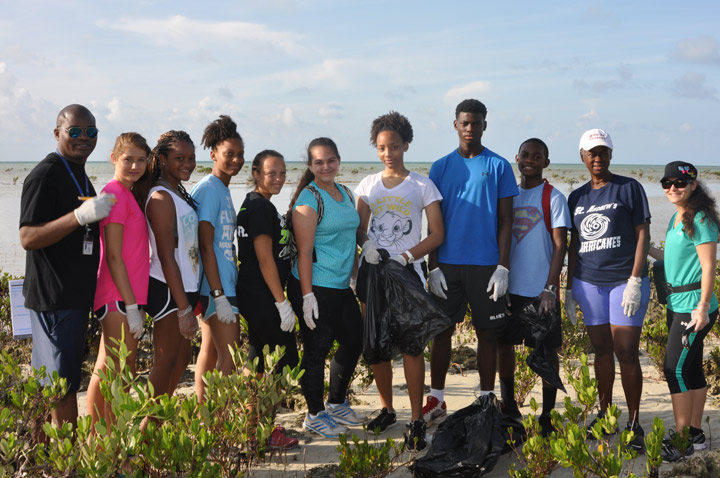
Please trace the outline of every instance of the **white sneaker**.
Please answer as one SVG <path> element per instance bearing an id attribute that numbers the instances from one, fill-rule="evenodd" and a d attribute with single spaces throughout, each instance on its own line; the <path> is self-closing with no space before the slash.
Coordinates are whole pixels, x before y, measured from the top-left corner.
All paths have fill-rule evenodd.
<path id="1" fill-rule="evenodd" d="M 354 411 L 346 400 L 344 403 L 340 405 L 325 403 L 325 408 L 327 412 L 336 422 L 347 425 L 362 425 L 367 421 L 367 417 Z"/>
<path id="2" fill-rule="evenodd" d="M 307 414 L 303 423 L 304 428 L 310 431 L 312 431 L 326 438 L 338 438 L 340 435 L 348 432 L 347 427 L 339 424 L 324 410 L 318 413 L 314 418 Z"/>

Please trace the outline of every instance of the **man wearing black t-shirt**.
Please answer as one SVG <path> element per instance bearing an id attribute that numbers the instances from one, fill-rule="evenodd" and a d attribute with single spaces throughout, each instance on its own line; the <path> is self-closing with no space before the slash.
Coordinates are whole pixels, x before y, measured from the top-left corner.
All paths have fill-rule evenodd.
<path id="1" fill-rule="evenodd" d="M 84 163 L 95 148 L 98 132 L 94 117 L 86 107 L 74 104 L 63 108 L 58 115 L 54 133 L 58 148 L 38 164 L 25 179 L 21 197 L 20 242 L 26 252 L 26 271 L 23 291 L 26 306 L 30 312 L 33 338 L 32 366 L 38 368 L 44 365 L 49 375 L 55 371 L 68 382 L 68 392 L 51 413 L 55 423 L 75 422 L 78 414 L 76 392 L 79 386 L 88 316 L 93 303 L 99 256 L 99 228 L 97 222 L 108 215 L 114 202 L 114 195 L 97 196 L 85 172 Z"/>

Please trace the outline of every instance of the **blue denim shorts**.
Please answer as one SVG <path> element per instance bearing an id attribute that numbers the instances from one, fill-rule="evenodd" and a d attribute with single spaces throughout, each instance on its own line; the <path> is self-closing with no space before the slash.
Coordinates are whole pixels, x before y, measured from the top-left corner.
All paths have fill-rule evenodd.
<path id="1" fill-rule="evenodd" d="M 38 369 L 44 365 L 48 376 L 57 371 L 59 376 L 65 378 L 68 383 L 68 393 L 74 393 L 79 389 L 81 378 L 81 371 L 85 349 L 85 341 L 89 316 L 89 308 L 87 309 L 59 310 L 39 312 L 29 309 L 31 321 L 33 339 L 31 365 Z M 43 380 L 44 385 L 50 380 Z"/>

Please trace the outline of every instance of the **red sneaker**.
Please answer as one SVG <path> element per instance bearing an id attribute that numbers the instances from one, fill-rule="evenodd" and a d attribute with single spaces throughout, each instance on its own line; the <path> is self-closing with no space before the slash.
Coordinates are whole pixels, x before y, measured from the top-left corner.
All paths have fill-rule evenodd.
<path id="1" fill-rule="evenodd" d="M 422 409 L 422 416 L 427 425 L 430 425 L 431 422 L 436 419 L 445 416 L 447 413 L 447 409 L 445 401 L 440 402 L 438 399 L 432 396 L 428 396 L 426 404 Z"/>
<path id="2" fill-rule="evenodd" d="M 269 447 L 273 449 L 289 450 L 290 449 L 296 448 L 299 444 L 298 440 L 285 434 L 285 430 L 283 427 L 277 426 L 273 431 L 269 440 Z"/>

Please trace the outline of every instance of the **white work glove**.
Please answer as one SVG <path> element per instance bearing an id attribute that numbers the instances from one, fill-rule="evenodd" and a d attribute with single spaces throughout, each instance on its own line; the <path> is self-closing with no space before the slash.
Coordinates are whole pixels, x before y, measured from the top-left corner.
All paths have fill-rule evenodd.
<path id="1" fill-rule="evenodd" d="M 143 333 L 144 329 L 144 313 L 140 311 L 137 304 L 126 305 L 126 317 L 128 324 L 129 332 L 135 339 L 139 340 Z"/>
<path id="2" fill-rule="evenodd" d="M 311 292 L 303 296 L 303 316 L 305 322 L 309 329 L 314 330 L 316 326 L 314 319 L 319 319 L 318 302 L 314 295 L 315 294 Z"/>
<path id="3" fill-rule="evenodd" d="M 509 270 L 505 267 L 499 264 L 491 277 L 486 292 L 491 293 L 491 297 L 496 303 L 498 299 L 506 294 L 508 286 L 508 282 Z"/>
<path id="4" fill-rule="evenodd" d="M 291 306 L 287 299 L 281 302 L 275 302 L 275 305 L 278 310 L 280 317 L 280 327 L 282 331 L 286 332 L 290 332 L 294 329 L 295 323 L 295 315 Z"/>
<path id="5" fill-rule="evenodd" d="M 98 222 L 108 216 L 113 206 L 116 203 L 115 194 L 109 194 L 101 193 L 100 195 L 84 201 L 80 206 L 73 211 L 78 223 L 82 226 L 92 223 Z"/>
<path id="6" fill-rule="evenodd" d="M 633 316 L 638 310 L 640 306 L 642 293 L 641 291 L 642 279 L 638 277 L 631 277 L 628 280 L 626 287 L 623 292 L 623 296 L 621 304 L 623 306 L 624 314 L 628 317 Z"/>
<path id="7" fill-rule="evenodd" d="M 232 306 L 229 302 L 228 298 L 224 295 L 210 299 L 213 300 L 215 305 L 216 313 L 218 320 L 225 324 L 230 324 L 236 321 L 236 317 L 233 311 Z"/>
<path id="8" fill-rule="evenodd" d="M 709 314 L 710 302 L 699 302 L 696 307 L 691 313 L 691 320 L 689 326 L 694 324 L 694 332 L 696 333 L 702 330 L 708 325 L 709 321 Z"/>
<path id="9" fill-rule="evenodd" d="M 362 250 L 364 255 L 365 261 L 370 264 L 378 264 L 380 261 L 380 255 L 375 244 L 370 240 L 366 240 L 362 246 Z"/>
<path id="10" fill-rule="evenodd" d="M 407 265 L 407 261 L 403 255 L 401 254 L 397 255 L 390 256 L 390 258 L 388 259 L 396 261 L 404 267 Z"/>
<path id="11" fill-rule="evenodd" d="M 445 277 L 442 271 L 439 267 L 437 267 L 429 272 L 428 285 L 431 293 L 443 299 L 448 299 L 444 291 L 447 291 L 447 285 Z"/>
<path id="12" fill-rule="evenodd" d="M 178 310 L 178 324 L 179 330 L 182 336 L 188 340 L 192 339 L 196 335 L 198 328 L 197 319 L 193 311 L 193 306 L 189 306 L 183 311 Z"/>
<path id="13" fill-rule="evenodd" d="M 578 305 L 572 294 L 571 289 L 566 289 L 565 296 L 564 309 L 567 316 L 573 325 L 577 325 L 577 309 L 576 311 Z"/>

